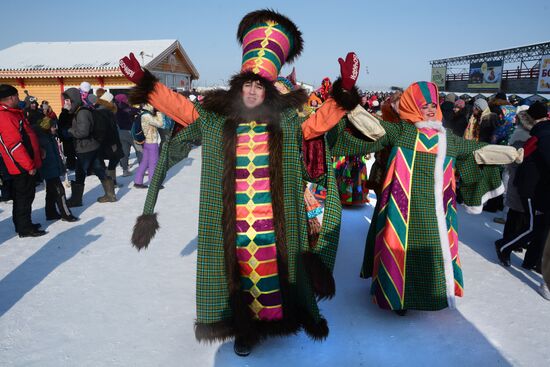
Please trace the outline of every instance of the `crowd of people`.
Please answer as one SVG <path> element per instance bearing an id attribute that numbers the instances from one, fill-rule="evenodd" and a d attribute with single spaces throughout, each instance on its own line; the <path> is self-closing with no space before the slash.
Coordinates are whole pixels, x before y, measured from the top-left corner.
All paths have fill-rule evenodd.
<path id="1" fill-rule="evenodd" d="M 36 237 L 46 234 L 39 223 L 33 223 L 31 213 L 36 187 L 43 183 L 45 188 L 45 208 L 46 220 L 60 220 L 74 222 L 79 219 L 71 213 L 71 208 L 83 206 L 82 199 L 86 177 L 93 173 L 100 181 L 105 193 L 96 200 L 101 203 L 117 202 L 115 190 L 117 186 L 116 169 L 120 164 L 123 176 L 131 176 L 129 160 L 132 147 L 135 152 L 139 166 L 135 172 L 134 188 L 147 188 L 144 179 L 145 175 L 153 176 L 158 158 L 159 144 L 169 136 L 173 125 L 172 121 L 146 103 L 134 106 L 130 105 L 126 94 L 114 95 L 101 87 L 93 91 L 89 82 L 82 82 L 79 88 L 69 88 L 62 93 L 63 107 L 58 116 L 45 99 L 41 103 L 26 90 L 24 99 L 20 101 L 17 89 L 9 85 L 0 85 L 0 138 L 2 142 L 0 152 L 1 201 L 13 201 L 13 220 L 16 233 L 21 237 Z M 70 187 L 71 195 L 66 197 L 65 186 Z M 69 180 L 69 176 L 74 176 L 74 180 Z"/>

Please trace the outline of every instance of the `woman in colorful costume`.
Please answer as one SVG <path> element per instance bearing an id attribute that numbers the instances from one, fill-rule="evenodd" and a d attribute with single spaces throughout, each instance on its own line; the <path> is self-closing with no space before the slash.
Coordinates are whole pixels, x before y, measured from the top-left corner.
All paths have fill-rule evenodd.
<path id="1" fill-rule="evenodd" d="M 374 301 L 382 308 L 396 311 L 399 315 L 404 315 L 407 309 L 426 310 L 437 310 L 455 306 L 455 296 L 463 296 L 463 280 L 458 248 L 455 170 L 459 172 L 463 181 L 460 189 L 469 213 L 480 213 L 483 203 L 490 198 L 501 194 L 503 190 L 498 167 L 485 164 L 505 164 L 515 161 L 521 161 L 523 152 L 511 147 L 491 145 L 462 139 L 444 129 L 441 122 L 442 114 L 437 102 L 438 94 L 437 86 L 429 82 L 418 82 L 411 85 L 402 95 L 399 107 L 400 123 L 390 123 L 376 120 L 359 106 L 347 115 L 352 123 L 373 142 L 363 144 L 368 151 L 377 151 L 386 146 L 392 146 L 380 201 L 380 210 L 377 220 L 375 241 L 367 245 L 363 276 L 373 276 L 371 291 Z"/>
<path id="2" fill-rule="evenodd" d="M 340 59 L 342 79 L 333 89 L 333 97 L 305 122 L 295 111 L 307 101 L 307 95 L 302 89 L 281 95 L 273 84 L 283 64 L 294 60 L 302 50 L 301 32 L 288 18 L 272 11 L 262 10 L 247 14 L 240 23 L 237 36 L 243 47 L 243 63 L 240 73 L 232 77 L 229 90 L 218 90 L 206 95 L 202 103 L 193 103 L 159 83 L 148 71 L 143 71 L 133 54 L 121 60 L 121 71 L 138 86 L 131 93 L 134 102 L 148 102 L 184 128 L 165 145 L 148 193 L 144 214 L 138 218 L 131 241 L 138 249 L 146 247 L 159 226 L 153 209 L 159 183 L 172 163 L 168 157 L 172 151 L 182 147 L 182 142 L 202 139 L 201 194 L 199 212 L 197 275 L 197 317 L 194 334 L 199 341 L 224 340 L 235 337 L 234 351 L 239 355 L 247 355 L 254 344 L 266 336 L 290 334 L 302 329 L 313 339 L 324 339 L 328 334 L 328 326 L 318 309 L 317 298 L 330 297 L 335 293 L 332 275 L 339 233 L 340 208 L 333 178 L 330 174 L 324 176 L 330 191 L 330 210 L 325 209 L 323 229 L 314 248 L 309 247 L 306 210 L 303 197 L 304 179 L 309 179 L 301 155 L 302 139 L 318 137 L 341 120 L 346 111 L 358 105 L 359 97 L 354 85 L 358 75 L 359 62 L 353 53 L 344 61 Z"/>

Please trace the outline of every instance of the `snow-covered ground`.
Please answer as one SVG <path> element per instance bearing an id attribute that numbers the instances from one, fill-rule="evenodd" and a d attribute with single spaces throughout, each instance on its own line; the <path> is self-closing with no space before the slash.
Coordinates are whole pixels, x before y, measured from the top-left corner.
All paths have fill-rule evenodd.
<path id="1" fill-rule="evenodd" d="M 233 353 L 232 342 L 200 344 L 195 341 L 193 330 L 195 311 L 195 278 L 200 160 L 200 147 L 172 170 L 157 203 L 161 228 L 148 250 L 139 253 L 130 246 L 129 239 L 135 219 L 140 213 L 147 191 L 131 188 L 131 177 L 118 179 L 126 185 L 118 190 L 118 203 L 99 204 L 94 201 L 102 192 L 97 177 L 87 177 L 84 207 L 73 210 L 82 219 L 75 223 L 45 221 L 43 188 L 38 192 L 34 203 L 33 220 L 41 223 L 49 233 L 43 237 L 21 239 L 15 236 L 11 219 L 11 204 L 0 204 L 0 366 L 332 366 L 550 366 L 550 303 L 542 298 L 535 290 L 542 277 L 518 267 L 522 260 L 514 253 L 512 269 L 505 269 L 496 263 L 493 241 L 499 237 L 502 226 L 492 222 L 493 214 L 469 216 L 461 210 L 459 216 L 459 232 L 465 281 L 465 297 L 458 300 L 458 309 L 435 312 L 410 311 L 405 318 L 383 310 L 369 302 L 369 282 L 358 277 L 368 227 L 374 204 L 344 210 L 340 245 L 335 271 L 337 294 L 333 300 L 322 302 L 321 308 L 330 325 L 330 335 L 325 342 L 313 342 L 302 333 L 292 337 L 271 339 L 258 346 L 248 358 L 239 358 Z"/>

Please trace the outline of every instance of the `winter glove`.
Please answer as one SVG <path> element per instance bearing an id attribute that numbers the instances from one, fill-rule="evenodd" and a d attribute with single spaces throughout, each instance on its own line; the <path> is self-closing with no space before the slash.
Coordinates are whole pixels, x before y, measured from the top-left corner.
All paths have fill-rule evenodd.
<path id="1" fill-rule="evenodd" d="M 126 56 L 119 60 L 119 65 L 120 69 L 127 79 L 131 81 L 136 84 L 144 77 L 144 73 L 138 61 L 135 57 L 133 53 L 130 53 L 129 56 L 130 57 Z"/>
<path id="2" fill-rule="evenodd" d="M 360 62 L 355 53 L 349 52 L 346 57 L 345 61 L 341 58 L 337 59 L 340 65 L 340 70 L 342 81 L 342 85 L 343 89 L 349 91 L 353 89 L 358 78 L 359 74 Z"/>

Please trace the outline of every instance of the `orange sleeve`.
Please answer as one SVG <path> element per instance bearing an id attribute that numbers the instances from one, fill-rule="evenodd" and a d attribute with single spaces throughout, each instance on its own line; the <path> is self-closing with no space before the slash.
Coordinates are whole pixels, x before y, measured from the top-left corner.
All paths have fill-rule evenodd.
<path id="1" fill-rule="evenodd" d="M 342 109 L 332 98 L 328 98 L 318 110 L 301 124 L 304 139 L 308 140 L 322 135 L 334 127 L 342 118 L 346 114 L 346 110 Z"/>
<path id="2" fill-rule="evenodd" d="M 161 83 L 157 82 L 153 90 L 148 96 L 150 104 L 158 110 L 165 114 L 178 123 L 184 126 L 187 126 L 194 122 L 199 116 L 199 114 L 195 108 L 194 104 L 182 95 L 171 90 Z"/>

